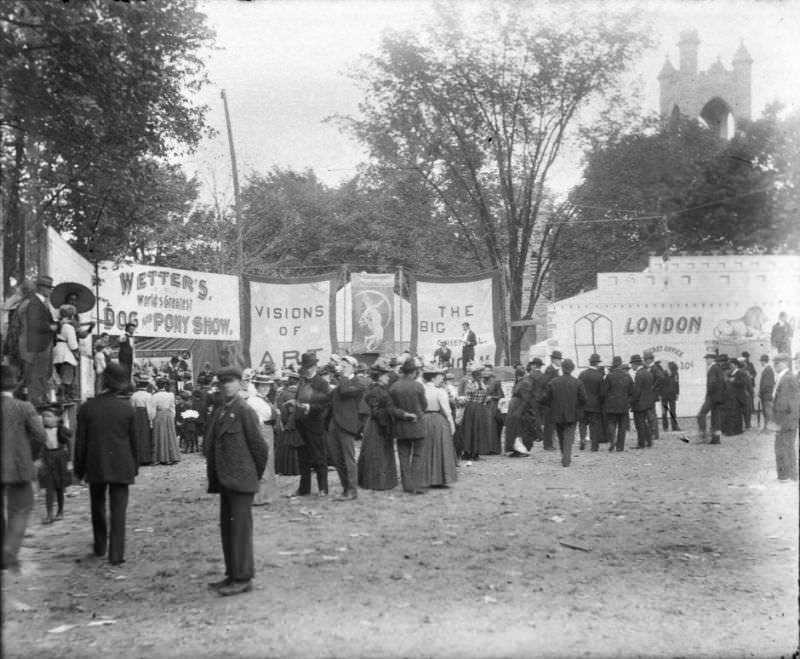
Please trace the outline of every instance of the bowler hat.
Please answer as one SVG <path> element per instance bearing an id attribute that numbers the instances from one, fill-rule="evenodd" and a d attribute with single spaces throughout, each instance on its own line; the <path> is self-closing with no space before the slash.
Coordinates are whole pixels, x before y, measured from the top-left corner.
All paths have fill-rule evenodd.
<path id="1" fill-rule="evenodd" d="M 750 358 L 750 353 L 746 351 L 743 351 L 740 355 L 744 358 Z"/>
<path id="2" fill-rule="evenodd" d="M 603 362 L 599 354 L 595 353 L 590 356 L 589 361 L 590 364 L 595 364 Z"/>
<path id="3" fill-rule="evenodd" d="M 769 356 L 765 354 L 762 354 L 760 358 L 760 362 L 764 363 L 768 363 L 769 361 Z"/>
<path id="4" fill-rule="evenodd" d="M 36 287 L 42 287 L 53 288 L 53 281 L 52 277 L 45 275 L 39 275 L 36 280 Z"/>
<path id="5" fill-rule="evenodd" d="M 242 379 L 242 373 L 241 369 L 234 367 L 228 366 L 230 367 L 224 367 L 218 370 L 215 375 L 220 382 L 230 381 L 235 379 L 240 380 Z"/>
<path id="6" fill-rule="evenodd" d="M 631 364 L 642 364 L 643 362 L 642 357 L 638 354 L 633 354 L 629 360 L 630 365 Z"/>
<path id="7" fill-rule="evenodd" d="M 318 361 L 314 353 L 310 352 L 307 352 L 302 354 L 299 366 L 300 366 L 300 369 L 309 369 L 317 365 Z"/>
<path id="8" fill-rule="evenodd" d="M 553 350 L 550 356 L 550 359 L 562 359 L 562 353 L 557 350 Z"/>
<path id="9" fill-rule="evenodd" d="M 536 357 L 531 360 L 530 364 L 534 366 L 542 366 L 544 363 L 542 359 L 538 357 Z"/>
<path id="10" fill-rule="evenodd" d="M 0 367 L 0 389 L 7 391 L 15 389 L 18 385 L 18 381 L 16 369 L 12 366 L 3 363 Z"/>
<path id="11" fill-rule="evenodd" d="M 727 363 L 729 360 L 727 354 L 721 354 L 717 355 L 716 360 L 719 363 Z"/>
<path id="12" fill-rule="evenodd" d="M 112 362 L 105 367 L 102 380 L 105 388 L 115 391 L 123 391 L 129 386 L 129 378 L 127 369 L 120 365 Z"/>
<path id="13" fill-rule="evenodd" d="M 621 356 L 613 356 L 611 366 L 614 367 L 620 367 L 622 364 L 622 360 Z"/>
<path id="14" fill-rule="evenodd" d="M 410 357 L 405 360 L 401 366 L 401 372 L 407 374 L 412 373 L 418 370 L 418 365 L 413 357 Z"/>

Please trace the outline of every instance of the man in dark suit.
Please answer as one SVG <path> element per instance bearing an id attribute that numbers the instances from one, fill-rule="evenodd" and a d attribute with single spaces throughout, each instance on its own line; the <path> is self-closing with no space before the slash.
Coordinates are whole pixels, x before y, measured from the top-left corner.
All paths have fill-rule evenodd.
<path id="1" fill-rule="evenodd" d="M 626 434 L 629 423 L 630 402 L 633 395 L 633 381 L 626 371 L 622 370 L 622 358 L 616 355 L 612 360 L 611 369 L 603 381 L 603 405 L 607 426 L 607 435 L 610 444 L 609 451 L 624 452 Z"/>
<path id="2" fill-rule="evenodd" d="M 531 385 L 531 406 L 530 404 L 533 441 L 538 442 L 542 441 L 543 437 L 543 433 L 544 409 L 540 402 L 545 390 L 547 382 L 544 374 L 541 369 L 543 362 L 539 357 L 535 357 L 530 363 L 530 371 L 527 377 L 530 381 Z"/>
<path id="3" fill-rule="evenodd" d="M 775 382 L 775 372 L 773 368 L 769 363 L 769 359 L 768 355 L 762 355 L 760 361 L 763 367 L 759 380 L 759 397 L 760 405 L 764 418 L 764 428 L 767 428 L 768 422 L 772 420 L 772 399 Z"/>
<path id="4" fill-rule="evenodd" d="M 207 428 L 204 446 L 207 462 L 208 492 L 220 494 L 220 530 L 225 566 L 225 579 L 208 585 L 222 595 L 236 595 L 251 590 L 254 572 L 252 504 L 267 463 L 267 446 L 262 437 L 256 412 L 239 393 L 242 387 L 242 372 L 233 366 L 219 369 L 217 376 L 223 395 L 223 403 L 213 414 Z"/>
<path id="5" fill-rule="evenodd" d="M 129 381 L 127 372 L 121 365 L 111 363 L 103 373 L 104 392 L 88 400 L 78 409 L 74 464 L 74 472 L 77 478 L 89 484 L 94 547 L 94 554 L 99 557 L 105 555 L 107 549 L 111 565 L 118 565 L 124 562 L 125 526 L 129 489 L 138 473 L 138 460 L 134 410 L 129 399 L 119 395 L 128 389 Z M 106 520 L 105 502 L 107 490 L 109 496 L 110 518 L 110 536 Z"/>
<path id="6" fill-rule="evenodd" d="M 296 428 L 304 444 L 298 448 L 300 479 L 299 488 L 295 491 L 294 496 L 305 496 L 310 494 L 312 469 L 316 474 L 319 497 L 328 496 L 328 474 L 327 453 L 325 445 L 325 419 L 330 399 L 330 385 L 317 371 L 317 357 L 311 352 L 302 354 L 300 364 L 300 377 L 295 399 L 286 402 L 292 410 Z"/>
<path id="7" fill-rule="evenodd" d="M 703 440 L 707 439 L 706 415 L 711 413 L 711 424 L 712 436 L 709 444 L 721 444 L 722 408 L 725 402 L 725 374 L 722 366 L 728 364 L 728 355 L 718 355 L 711 353 L 705 354 L 707 372 L 706 397 L 697 417 L 698 426 L 702 434 Z"/>
<path id="8" fill-rule="evenodd" d="M 653 405 L 648 414 L 648 425 L 650 429 L 651 439 L 655 440 L 659 440 L 659 421 L 656 409 L 656 402 L 660 399 L 666 375 L 659 361 L 655 361 L 653 352 L 645 351 L 642 356 L 643 356 L 644 367 L 649 371 L 652 377 Z"/>
<path id="9" fill-rule="evenodd" d="M 583 414 L 583 408 L 587 400 L 586 392 L 583 383 L 571 375 L 575 367 L 571 359 L 566 359 L 560 364 L 564 375 L 557 376 L 548 382 L 542 403 L 548 406 L 558 438 L 562 457 L 562 467 L 570 466 L 572 449 L 577 424 Z"/>
<path id="10" fill-rule="evenodd" d="M 744 361 L 741 359 L 731 359 L 732 369 L 728 376 L 730 385 L 733 389 L 735 401 L 739 415 L 742 419 L 744 428 L 748 429 L 751 427 L 748 398 L 751 398 L 751 394 L 752 390 L 750 386 L 749 375 L 744 367 Z"/>
<path id="11" fill-rule="evenodd" d="M 356 359 L 350 356 L 344 356 L 340 363 L 341 374 L 337 386 L 332 390 L 329 417 L 327 439 L 328 456 L 332 465 L 336 468 L 343 490 L 340 500 L 351 500 L 357 498 L 358 487 L 357 482 L 358 478 L 355 456 L 354 442 L 362 427 L 362 418 L 360 414 L 360 404 L 367 386 L 366 380 L 354 374 L 358 364 Z"/>
<path id="12" fill-rule="evenodd" d="M 465 376 L 469 366 L 474 360 L 475 356 L 475 347 L 477 343 L 477 340 L 475 332 L 471 330 L 469 323 L 465 322 L 462 325 L 463 334 L 462 341 L 462 371 Z"/>
<path id="13" fill-rule="evenodd" d="M 543 446 L 544 450 L 551 451 L 555 450 L 553 443 L 553 438 L 555 427 L 551 411 L 549 405 L 543 404 Z M 547 367 L 544 372 L 544 377 L 543 388 L 546 388 L 550 381 L 562 374 L 562 353 L 557 350 L 553 350 L 550 356 L 551 363 Z"/>
<path id="14" fill-rule="evenodd" d="M 48 382 L 52 372 L 52 351 L 57 325 L 54 321 L 49 304 L 49 296 L 53 286 L 53 279 L 48 276 L 39 276 L 36 281 L 36 290 L 27 297 L 21 304 L 18 311 L 21 323 L 20 344 L 19 348 L 23 363 L 23 379 L 28 391 L 28 400 L 35 405 L 43 405 L 47 403 L 47 392 Z"/>
<path id="15" fill-rule="evenodd" d="M 32 481 L 36 476 L 34 462 L 45 447 L 46 435 L 41 418 L 32 404 L 14 397 L 13 393 L 19 384 L 14 367 L 4 364 L 0 366 L 0 410 L 2 414 L 2 432 L 0 439 L 2 446 L 2 524 L 2 570 L 19 568 L 18 555 L 34 500 Z"/>
<path id="16" fill-rule="evenodd" d="M 795 447 L 800 411 L 800 386 L 794 374 L 789 370 L 790 360 L 790 354 L 780 353 L 773 358 L 776 375 L 776 381 L 773 398 L 773 410 L 774 426 L 776 434 L 774 446 L 778 480 L 784 482 L 798 480 L 797 454 Z"/>
<path id="17" fill-rule="evenodd" d="M 650 427 L 650 409 L 654 406 L 653 376 L 644 366 L 642 357 L 636 353 L 630 360 L 631 369 L 634 373 L 633 380 L 633 392 L 631 398 L 631 407 L 634 417 L 634 422 L 637 433 L 637 448 L 652 447 L 653 438 Z"/>
<path id="18" fill-rule="evenodd" d="M 595 353 L 590 356 L 589 361 L 590 367 L 581 372 L 578 379 L 583 383 L 586 392 L 587 400 L 584 409 L 584 418 L 588 426 L 590 434 L 591 451 L 599 451 L 599 444 L 605 438 L 602 402 L 603 393 L 602 388 L 604 377 L 602 369 L 600 355 Z M 585 447 L 585 442 L 582 438 L 579 446 L 582 451 Z"/>
<path id="19" fill-rule="evenodd" d="M 389 394 L 395 406 L 405 413 L 404 418 L 396 419 L 394 427 L 401 473 L 401 480 L 404 491 L 413 494 L 425 494 L 425 469 L 423 444 L 425 440 L 423 415 L 427 405 L 424 386 L 416 380 L 418 368 L 413 358 L 405 359 L 401 367 L 401 377 L 389 387 Z"/>

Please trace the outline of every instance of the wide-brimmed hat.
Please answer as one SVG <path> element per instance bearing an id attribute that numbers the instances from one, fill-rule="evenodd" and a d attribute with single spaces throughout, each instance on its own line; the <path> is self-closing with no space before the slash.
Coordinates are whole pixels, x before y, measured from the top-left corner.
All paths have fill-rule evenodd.
<path id="1" fill-rule="evenodd" d="M 0 367 L 0 389 L 7 391 L 15 389 L 17 387 L 19 382 L 16 369 L 12 365 L 2 364 Z"/>
<path id="2" fill-rule="evenodd" d="M 358 361 L 353 357 L 349 355 L 346 355 L 341 358 L 340 362 L 343 362 L 348 364 L 354 368 L 355 370 L 358 366 Z"/>
<path id="3" fill-rule="evenodd" d="M 115 391 L 123 391 L 129 386 L 130 382 L 127 369 L 120 365 L 112 362 L 105 367 L 102 378 L 103 386 L 108 389 Z"/>
<path id="4" fill-rule="evenodd" d="M 553 350 L 550 355 L 550 359 L 562 359 L 563 357 L 561 352 L 557 350 Z"/>
<path id="5" fill-rule="evenodd" d="M 630 365 L 631 364 L 642 364 L 643 362 L 641 355 L 637 354 L 633 354 L 629 360 Z"/>
<path id="6" fill-rule="evenodd" d="M 95 295 L 89 288 L 82 284 L 75 282 L 63 282 L 53 288 L 50 297 L 51 304 L 55 307 L 59 307 L 64 304 L 69 296 L 74 294 L 77 298 L 75 305 L 78 313 L 83 313 L 92 310 L 95 306 Z"/>
<path id="7" fill-rule="evenodd" d="M 265 373 L 257 373 L 252 377 L 251 381 L 254 385 L 267 384 L 274 384 L 274 379 L 269 375 Z"/>
<path id="8" fill-rule="evenodd" d="M 444 375 L 444 370 L 433 365 L 425 365 L 422 370 L 423 375 L 436 375 L 440 374 Z"/>
<path id="9" fill-rule="evenodd" d="M 602 362 L 602 359 L 599 354 L 595 353 L 594 353 L 590 356 L 589 361 L 590 365 L 593 364 L 597 364 Z"/>
<path id="10" fill-rule="evenodd" d="M 317 365 L 318 360 L 314 353 L 307 352 L 302 354 L 299 365 L 300 369 L 309 369 Z"/>
<path id="11" fill-rule="evenodd" d="M 242 380 L 242 373 L 241 369 L 234 367 L 230 366 L 228 367 L 224 367 L 218 370 L 215 374 L 219 382 L 231 381 L 235 379 L 238 380 Z"/>

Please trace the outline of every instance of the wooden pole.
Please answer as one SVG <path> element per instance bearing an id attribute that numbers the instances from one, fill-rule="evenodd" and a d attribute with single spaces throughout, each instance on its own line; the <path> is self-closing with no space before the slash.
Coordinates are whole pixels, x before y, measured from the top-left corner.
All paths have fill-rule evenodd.
<path id="1" fill-rule="evenodd" d="M 225 90 L 221 90 L 221 97 L 223 101 L 230 152 L 234 193 L 234 211 L 235 221 L 237 228 L 237 236 L 236 245 L 238 274 L 242 276 L 244 268 L 243 258 L 242 227 L 240 211 L 240 194 L 237 165 L 233 139 L 231 123 Z"/>

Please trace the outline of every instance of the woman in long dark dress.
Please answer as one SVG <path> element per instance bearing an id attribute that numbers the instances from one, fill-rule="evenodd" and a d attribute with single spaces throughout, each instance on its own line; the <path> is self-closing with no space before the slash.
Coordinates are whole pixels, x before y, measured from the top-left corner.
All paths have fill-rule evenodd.
<path id="1" fill-rule="evenodd" d="M 482 378 L 483 365 L 472 365 L 471 370 L 471 376 L 462 381 L 462 387 L 460 394 L 465 398 L 466 402 L 462 424 L 463 457 L 467 460 L 478 460 L 480 455 L 485 455 L 491 453 L 494 447 L 494 437 L 496 433 L 495 421 L 487 404 L 487 397 L 488 393 Z"/>
<path id="2" fill-rule="evenodd" d="M 493 421 L 495 431 L 492 436 L 490 453 L 494 454 L 498 454 L 502 453 L 502 447 L 501 440 L 502 430 L 505 423 L 505 414 L 502 414 L 499 408 L 499 400 L 505 397 L 501 383 L 496 377 L 491 366 L 485 366 L 483 370 L 482 375 L 487 393 L 486 405 L 489 409 L 489 413 Z"/>
<path id="3" fill-rule="evenodd" d="M 721 429 L 724 434 L 728 436 L 734 436 L 743 434 L 743 418 L 740 409 L 738 394 L 739 387 L 733 371 L 730 367 L 724 373 L 725 380 L 724 399 L 722 410 Z"/>
<path id="4" fill-rule="evenodd" d="M 299 376 L 295 373 L 288 373 L 287 378 L 287 385 L 276 394 L 275 405 L 280 413 L 280 419 L 276 422 L 275 433 L 275 472 L 280 475 L 295 476 L 300 475 L 299 456 L 296 448 L 300 442 L 299 433 L 294 426 L 293 415 L 284 405 L 287 401 L 295 398 Z"/>
<path id="5" fill-rule="evenodd" d="M 364 426 L 361 450 L 358 460 L 358 484 L 360 488 L 376 490 L 390 490 L 397 486 L 398 480 L 392 429 L 393 419 L 403 416 L 403 412 L 395 407 L 387 389 L 397 376 L 389 366 L 376 362 L 371 368 L 371 375 L 374 381 L 364 394 L 364 403 L 369 407 L 369 415 Z"/>

